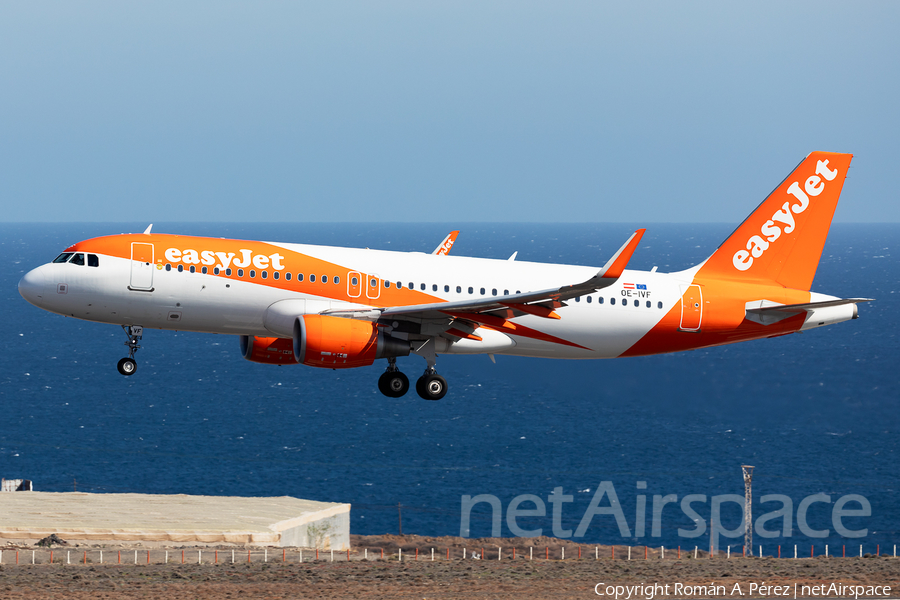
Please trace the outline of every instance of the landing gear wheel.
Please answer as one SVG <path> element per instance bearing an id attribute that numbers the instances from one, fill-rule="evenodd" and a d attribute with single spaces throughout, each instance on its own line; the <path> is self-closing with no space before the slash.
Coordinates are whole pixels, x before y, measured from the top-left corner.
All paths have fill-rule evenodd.
<path id="1" fill-rule="evenodd" d="M 423 376 L 418 379 L 416 385 L 416 390 L 420 397 L 424 399 L 434 401 L 439 400 L 444 397 L 447 391 L 447 382 L 443 377 L 435 373 L 430 373 L 426 372 Z"/>
<path id="2" fill-rule="evenodd" d="M 407 393 L 410 386 L 408 377 L 400 371 L 387 371 L 380 376 L 378 383 L 378 388 L 381 393 L 388 397 L 395 398 L 401 397 Z"/>
<path id="3" fill-rule="evenodd" d="M 125 357 L 120 360 L 117 365 L 117 369 L 119 373 L 126 376 L 132 376 L 135 372 L 137 367 L 136 363 L 133 358 Z"/>

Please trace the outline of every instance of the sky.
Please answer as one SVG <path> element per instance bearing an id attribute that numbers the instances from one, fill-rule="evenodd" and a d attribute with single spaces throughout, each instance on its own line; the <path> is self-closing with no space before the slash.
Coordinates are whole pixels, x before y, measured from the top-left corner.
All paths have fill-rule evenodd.
<path id="1" fill-rule="evenodd" d="M 239 2 L 217 1 L 137 2 L 0 2 L 0 221 L 425 222 L 740 222 L 812 150 L 847 152 L 856 155 L 835 218 L 837 222 L 900 222 L 896 177 L 900 160 L 900 2 L 561 2 Z"/>

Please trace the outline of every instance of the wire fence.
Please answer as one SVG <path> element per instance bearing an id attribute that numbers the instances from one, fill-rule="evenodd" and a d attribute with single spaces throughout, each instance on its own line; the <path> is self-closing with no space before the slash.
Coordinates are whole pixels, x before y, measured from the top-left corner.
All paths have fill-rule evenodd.
<path id="1" fill-rule="evenodd" d="M 236 548 L 226 549 L 74 549 L 56 548 L 44 549 L 8 548 L 0 550 L 0 565 L 198 565 L 272 563 L 304 563 L 378 561 L 431 561 L 476 560 L 512 561 L 621 560 L 625 561 L 703 559 L 727 560 L 744 558 L 808 559 L 825 558 L 897 558 L 897 544 L 885 553 L 879 544 L 870 549 L 863 545 L 833 549 L 817 554 L 813 545 L 807 555 L 801 546 L 767 548 L 765 554 L 760 544 L 757 554 L 747 555 L 740 546 L 733 552 L 731 545 L 724 550 L 706 551 L 699 548 L 632 546 L 545 546 L 445 547 L 429 546 L 422 548 L 400 547 L 387 550 L 383 547 L 340 550 L 326 549 L 275 548 L 251 549 Z"/>

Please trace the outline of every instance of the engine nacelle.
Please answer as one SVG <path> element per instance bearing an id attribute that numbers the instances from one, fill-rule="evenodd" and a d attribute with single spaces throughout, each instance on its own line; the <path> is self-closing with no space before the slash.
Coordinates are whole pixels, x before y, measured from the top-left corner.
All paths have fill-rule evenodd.
<path id="1" fill-rule="evenodd" d="M 293 340 L 288 338 L 263 337 L 242 335 L 240 339 L 240 347 L 243 357 L 249 361 L 266 364 L 297 364 L 294 355 Z"/>
<path id="2" fill-rule="evenodd" d="M 293 352 L 296 361 L 309 366 L 337 369 L 358 367 L 371 365 L 375 359 L 409 355 L 410 350 L 409 342 L 397 339 L 384 334 L 373 322 L 314 314 L 298 316 L 294 323 Z"/>

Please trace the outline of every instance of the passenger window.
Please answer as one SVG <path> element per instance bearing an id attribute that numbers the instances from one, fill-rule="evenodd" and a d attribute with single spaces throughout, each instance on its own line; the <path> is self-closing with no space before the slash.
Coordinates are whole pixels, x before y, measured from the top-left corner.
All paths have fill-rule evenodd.
<path id="1" fill-rule="evenodd" d="M 239 278 L 244 276 L 244 272 L 243 269 L 238 269 L 237 273 Z M 179 264 L 179 270 L 181 270 L 181 266 Z"/>
<path id="2" fill-rule="evenodd" d="M 268 272 L 264 270 L 265 271 L 261 271 L 261 276 L 263 279 L 267 279 L 268 275 Z"/>
<path id="3" fill-rule="evenodd" d="M 634 300 L 634 306 L 639 308 L 640 304 L 639 300 Z"/>
<path id="4" fill-rule="evenodd" d="M 218 275 L 220 273 L 220 269 L 218 267 L 214 267 L 214 275 Z"/>
<path id="5" fill-rule="evenodd" d="M 592 297 L 591 296 L 587 296 L 586 298 L 586 302 L 589 303 L 593 302 L 592 301 Z"/>
<path id="6" fill-rule="evenodd" d="M 448 285 L 444 285 L 444 291 L 445 293 L 449 293 L 450 291 L 450 286 Z"/>
<path id="7" fill-rule="evenodd" d="M 409 282 L 408 285 L 408 289 L 413 290 L 414 288 L 415 287 L 413 282 Z"/>
<path id="8" fill-rule="evenodd" d="M 505 289 L 504 288 L 503 294 L 504 296 L 509 295 L 509 290 Z"/>
<path id="9" fill-rule="evenodd" d="M 371 278 L 370 281 L 370 287 L 373 288 L 377 288 L 378 284 L 378 280 L 375 278 Z"/>
<path id="10" fill-rule="evenodd" d="M 580 302 L 580 297 L 576 297 L 575 300 L 576 302 Z"/>
<path id="11" fill-rule="evenodd" d="M 192 265 L 190 268 L 190 272 L 193 273 L 197 272 L 196 271 L 196 267 Z"/>
<path id="12" fill-rule="evenodd" d="M 165 266 L 165 270 L 170 272 L 172 267 L 171 264 L 166 264 Z"/>
<path id="13" fill-rule="evenodd" d="M 292 274 L 289 272 L 288 271 L 285 275 L 285 280 L 290 281 L 292 277 Z"/>
<path id="14" fill-rule="evenodd" d="M 85 262 L 83 253 L 77 253 L 73 255 L 71 261 L 70 259 L 71 264 L 79 265 L 80 266 L 84 266 Z"/>
<path id="15" fill-rule="evenodd" d="M 201 270 L 203 275 L 208 273 L 208 268 L 205 266 L 203 266 Z"/>
<path id="16" fill-rule="evenodd" d="M 402 289 L 403 287 L 402 282 L 398 281 L 397 280 L 396 285 L 397 289 Z"/>
<path id="17" fill-rule="evenodd" d="M 603 304 L 604 303 L 604 299 L 601 295 L 601 297 L 598 297 L 598 302 L 599 304 Z"/>
<path id="18" fill-rule="evenodd" d="M 483 288 L 480 288 L 480 295 L 485 295 L 485 288 L 481 287 Z"/>
<path id="19" fill-rule="evenodd" d="M 73 253 L 62 253 L 51 262 L 56 263 L 64 263 L 68 261 L 71 257 Z"/>
<path id="20" fill-rule="evenodd" d="M 304 281 L 304 276 L 302 273 L 298 273 L 297 276 L 297 281 L 300 282 Z"/>
<path id="21" fill-rule="evenodd" d="M 426 284 L 422 283 L 420 285 L 420 290 L 425 291 L 426 289 Z"/>
<path id="22" fill-rule="evenodd" d="M 276 271 L 274 272 L 273 273 L 273 278 L 276 280 L 280 279 L 280 273 Z"/>
<path id="23" fill-rule="evenodd" d="M 313 283 L 316 281 L 316 277 L 314 274 L 310 274 L 309 279 L 310 282 Z"/>
<path id="24" fill-rule="evenodd" d="M 610 299 L 610 303 L 611 305 L 615 305 L 616 304 L 616 300 L 614 297 Z"/>
<path id="25" fill-rule="evenodd" d="M 321 283 L 323 283 L 323 284 L 328 282 L 328 277 L 327 275 L 323 275 L 321 278 Z"/>
<path id="26" fill-rule="evenodd" d="M 462 293 L 462 287 L 460 286 L 456 286 L 456 293 Z"/>
<path id="27" fill-rule="evenodd" d="M 183 272 L 184 268 L 185 267 L 181 264 L 179 264 L 177 268 L 178 273 L 179 272 Z"/>
<path id="28" fill-rule="evenodd" d="M 649 301 L 646 302 L 646 307 L 649 308 L 651 308 L 651 302 Z"/>
<path id="29" fill-rule="evenodd" d="M 357 277 L 352 277 L 351 280 L 351 285 L 353 286 L 357 286 L 359 282 Z"/>
<path id="30" fill-rule="evenodd" d="M 433 284 L 432 286 L 432 290 L 435 292 L 438 291 L 438 286 L 437 284 Z"/>
<path id="31" fill-rule="evenodd" d="M 469 288 L 468 286 L 468 292 L 469 294 L 473 294 L 474 292 L 474 288 L 470 286 Z"/>
<path id="32" fill-rule="evenodd" d="M 660 302 L 658 302 L 658 309 L 662 309 L 663 308 L 663 304 L 660 300 Z"/>
<path id="33" fill-rule="evenodd" d="M 391 282 L 387 280 L 384 280 L 384 287 L 386 288 L 390 288 L 391 286 Z"/>
<path id="34" fill-rule="evenodd" d="M 232 274 L 232 270 L 233 269 L 230 268 L 226 269 L 226 274 L 227 276 L 231 276 Z"/>
<path id="35" fill-rule="evenodd" d="M 498 294 L 498 292 L 496 288 L 494 289 L 492 289 L 492 294 L 493 296 L 497 296 Z"/>
<path id="36" fill-rule="evenodd" d="M 88 266 L 93 267 L 99 267 L 99 259 L 97 255 L 93 254 L 89 254 L 88 257 Z"/>
<path id="37" fill-rule="evenodd" d="M 253 271 L 252 268 L 249 272 L 249 277 L 251 278 L 255 278 L 256 273 L 254 269 Z M 193 267 L 192 268 L 193 270 Z"/>
<path id="38" fill-rule="evenodd" d="M 339 276 L 335 276 L 334 278 L 333 276 L 333 282 L 334 284 L 338 284 L 340 283 L 340 279 Z"/>
<path id="39" fill-rule="evenodd" d="M 514 293 L 519 294 L 522 292 L 520 290 L 515 290 L 517 291 Z"/>

